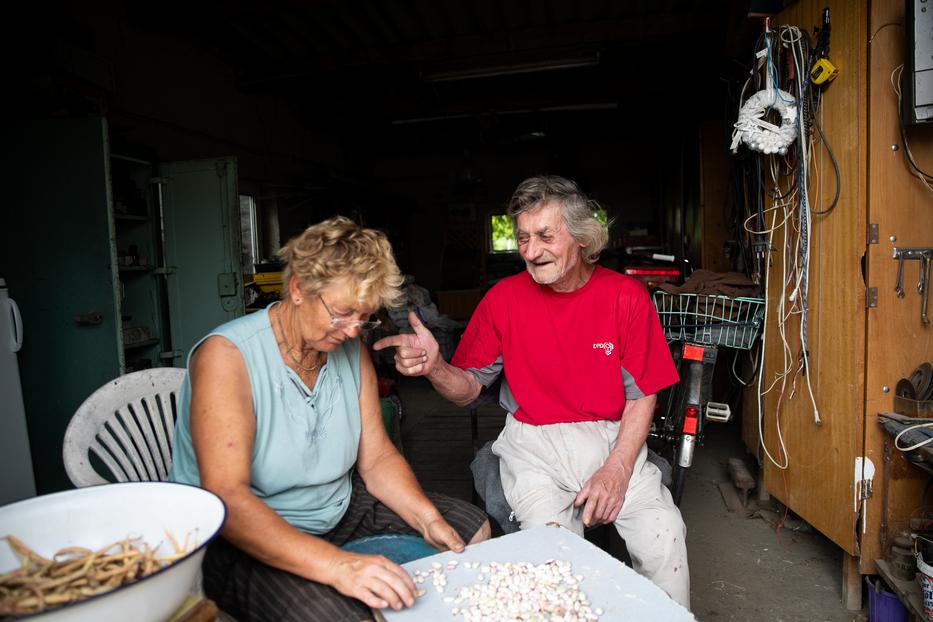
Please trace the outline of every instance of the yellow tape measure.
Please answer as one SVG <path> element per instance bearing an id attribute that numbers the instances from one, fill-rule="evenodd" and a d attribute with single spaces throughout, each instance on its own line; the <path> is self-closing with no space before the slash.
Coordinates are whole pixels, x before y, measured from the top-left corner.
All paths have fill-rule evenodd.
<path id="1" fill-rule="evenodd" d="M 830 82 L 838 75 L 838 70 L 827 58 L 820 58 L 815 62 L 810 71 L 809 75 L 811 82 L 818 85 Z"/>

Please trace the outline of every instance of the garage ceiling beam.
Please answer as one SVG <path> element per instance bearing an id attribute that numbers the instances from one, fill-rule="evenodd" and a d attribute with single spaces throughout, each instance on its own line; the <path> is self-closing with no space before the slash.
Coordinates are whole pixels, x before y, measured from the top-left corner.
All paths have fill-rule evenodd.
<path id="1" fill-rule="evenodd" d="M 267 66 L 247 73 L 240 81 L 241 88 L 251 89 L 346 70 L 362 70 L 417 63 L 436 63 L 485 56 L 505 55 L 520 52 L 540 51 L 544 53 L 561 48 L 590 48 L 607 44 L 633 43 L 643 40 L 672 40 L 687 36 L 720 37 L 725 34 L 725 16 L 708 11 L 657 15 L 568 26 L 535 28 L 516 32 L 501 32 L 445 38 L 407 44 L 371 47 L 361 44 L 344 54 L 323 56 L 288 67 L 280 63 L 271 63 Z"/>

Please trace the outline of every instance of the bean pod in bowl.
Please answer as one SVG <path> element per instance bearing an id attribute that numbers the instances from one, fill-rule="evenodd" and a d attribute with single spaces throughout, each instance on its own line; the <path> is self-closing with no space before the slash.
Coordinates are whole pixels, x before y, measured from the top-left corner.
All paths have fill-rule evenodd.
<path id="1" fill-rule="evenodd" d="M 218 535 L 225 518 L 224 504 L 215 494 L 193 486 L 164 482 L 135 482 L 96 486 L 46 495 L 0 507 L 0 574 L 8 579 L 0 582 L 0 618 L 15 611 L 15 620 L 27 619 L 31 622 L 86 622 L 105 620 L 135 620 L 141 622 L 157 622 L 169 618 L 195 589 L 206 545 Z M 119 559 L 120 555 L 137 557 L 137 551 L 145 551 L 152 562 L 145 573 L 141 564 L 130 580 L 112 589 L 71 602 L 56 603 L 66 597 L 51 598 L 49 594 L 61 593 L 63 585 L 56 584 L 77 578 L 77 585 L 89 585 L 80 575 L 105 559 Z M 44 602 L 37 607 L 16 605 L 27 601 L 10 598 L 11 590 L 27 579 L 8 578 L 17 570 L 35 578 L 28 589 Z M 112 563 L 91 579 L 96 591 L 102 583 L 122 570 Z M 40 572 L 47 561 L 59 562 L 55 576 Z M 23 555 L 22 544 L 35 553 L 35 559 Z M 71 568 L 59 563 L 74 560 Z"/>

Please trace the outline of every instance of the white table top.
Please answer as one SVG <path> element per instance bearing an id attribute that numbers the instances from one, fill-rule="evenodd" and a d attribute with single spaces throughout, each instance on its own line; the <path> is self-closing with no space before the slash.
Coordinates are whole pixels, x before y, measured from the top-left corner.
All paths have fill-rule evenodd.
<path id="1" fill-rule="evenodd" d="M 572 574 L 584 576 L 579 586 L 587 596 L 592 609 L 601 608 L 600 622 L 663 620 L 667 622 L 692 621 L 694 617 L 652 582 L 582 538 L 563 528 L 539 527 L 489 540 L 469 547 L 461 554 L 446 552 L 404 564 L 404 568 L 414 577 L 416 571 L 431 572 L 433 563 L 440 563 L 446 575 L 447 582 L 443 592 L 438 592 L 429 578 L 417 586 L 425 591 L 412 608 L 396 611 L 388 609 L 378 611 L 387 622 L 427 621 L 438 622 L 445 620 L 463 621 L 463 616 L 451 613 L 456 604 L 444 601 L 444 597 L 456 597 L 462 588 L 476 584 L 482 568 L 466 568 L 466 562 L 479 562 L 487 566 L 490 562 L 525 562 L 540 564 L 552 559 L 572 562 Z M 447 569 L 447 562 L 453 560 L 458 562 L 456 569 Z"/>

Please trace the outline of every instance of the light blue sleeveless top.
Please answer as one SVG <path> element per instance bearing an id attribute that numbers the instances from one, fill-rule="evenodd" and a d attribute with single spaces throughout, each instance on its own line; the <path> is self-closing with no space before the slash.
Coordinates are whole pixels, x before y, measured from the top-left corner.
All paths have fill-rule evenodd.
<path id="1" fill-rule="evenodd" d="M 294 527 L 311 534 L 322 534 L 331 530 L 345 514 L 351 495 L 350 470 L 356 462 L 361 429 L 359 403 L 360 381 L 360 345 L 358 339 L 348 339 L 330 354 L 313 387 L 309 389 L 296 373 L 284 363 L 272 330 L 267 308 L 224 324 L 196 344 L 191 353 L 209 336 L 224 336 L 239 349 L 245 361 L 252 392 L 252 407 L 257 423 L 251 466 L 251 491 Z M 173 462 L 169 477 L 171 481 L 201 485 L 190 433 L 191 386 L 187 375 L 180 391 L 173 451 Z"/>

